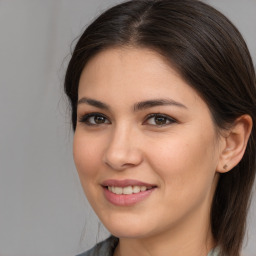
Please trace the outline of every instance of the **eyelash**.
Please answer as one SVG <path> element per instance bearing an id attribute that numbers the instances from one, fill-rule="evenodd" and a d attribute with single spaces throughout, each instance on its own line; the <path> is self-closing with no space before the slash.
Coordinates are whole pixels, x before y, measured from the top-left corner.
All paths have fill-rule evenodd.
<path id="1" fill-rule="evenodd" d="M 177 120 L 174 119 L 167 115 L 158 113 L 152 113 L 154 114 L 149 114 L 145 119 L 145 121 L 143 121 L 143 125 L 152 118 L 156 118 L 156 117 L 160 118 L 164 118 L 164 121 L 165 119 L 167 123 L 165 124 L 148 124 L 150 125 L 158 127 L 161 127 L 169 125 L 175 123 L 177 123 Z M 90 113 L 84 115 L 79 118 L 79 122 L 89 126 L 98 126 L 102 124 L 111 124 L 110 120 L 106 123 L 100 123 L 100 124 L 88 122 L 91 117 L 94 117 L 94 121 L 95 121 L 95 117 L 100 117 L 104 118 L 104 122 L 105 121 L 109 119 L 104 115 L 100 113 Z"/>
<path id="2" fill-rule="evenodd" d="M 173 118 L 167 115 L 158 113 L 152 113 L 154 114 L 150 114 L 148 115 L 143 123 L 144 125 L 144 122 L 150 120 L 152 118 L 157 118 L 155 117 L 161 118 L 163 118 L 169 123 L 160 125 L 154 124 L 156 125 L 150 124 L 153 126 L 161 127 L 169 125 L 174 123 L 178 123 L 176 122 L 178 121 Z"/>
<path id="3" fill-rule="evenodd" d="M 86 114 L 82 116 L 79 118 L 79 122 L 89 126 L 97 126 L 101 124 L 93 124 L 88 121 L 91 117 L 101 117 L 107 120 L 109 119 L 104 115 L 100 113 L 88 113 L 90 114 Z M 102 123 L 105 124 L 110 124 L 110 120 L 109 123 Z"/>

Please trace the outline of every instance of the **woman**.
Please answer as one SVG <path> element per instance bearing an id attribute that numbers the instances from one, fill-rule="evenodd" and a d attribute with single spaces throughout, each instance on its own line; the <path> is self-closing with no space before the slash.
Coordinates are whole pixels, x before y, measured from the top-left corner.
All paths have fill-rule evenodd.
<path id="1" fill-rule="evenodd" d="M 116 256 L 137 255 L 221 255 L 238 256 L 242 245 L 250 196 L 255 175 L 256 97 L 255 74 L 251 58 L 246 45 L 240 34 L 227 18 L 211 7 L 199 1 L 187 0 L 133 0 L 118 5 L 105 12 L 87 28 L 77 43 L 68 67 L 65 80 L 65 90 L 71 102 L 74 134 L 74 159 L 83 189 L 96 214 L 113 236 L 83 255 L 112 255 Z"/>

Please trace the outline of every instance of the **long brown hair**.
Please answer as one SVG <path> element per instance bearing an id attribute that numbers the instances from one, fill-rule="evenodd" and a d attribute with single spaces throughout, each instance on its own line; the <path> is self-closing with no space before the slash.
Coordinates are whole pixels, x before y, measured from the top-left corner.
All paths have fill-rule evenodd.
<path id="1" fill-rule="evenodd" d="M 253 120 L 253 128 L 244 157 L 239 164 L 230 171 L 220 176 L 212 204 L 211 215 L 211 224 L 213 235 L 221 251 L 221 255 L 238 256 L 241 249 L 245 231 L 245 227 L 251 192 L 255 176 L 256 146 L 256 84 L 255 73 L 250 55 L 245 42 L 237 29 L 228 19 L 215 9 L 199 1 L 193 0 L 133 0 L 118 5 L 108 10 L 95 20 L 85 31 L 80 38 L 73 52 L 72 57 L 68 66 L 65 79 L 65 91 L 70 101 L 72 109 L 72 119 L 73 129 L 76 129 L 78 89 L 78 85 L 81 73 L 89 59 L 101 51 L 110 47 L 128 45 L 153 49 L 165 57 L 187 83 L 193 87 L 201 96 L 207 104 L 210 110 L 217 129 L 223 129 L 234 122 L 238 117 L 244 114 L 249 114 Z"/>

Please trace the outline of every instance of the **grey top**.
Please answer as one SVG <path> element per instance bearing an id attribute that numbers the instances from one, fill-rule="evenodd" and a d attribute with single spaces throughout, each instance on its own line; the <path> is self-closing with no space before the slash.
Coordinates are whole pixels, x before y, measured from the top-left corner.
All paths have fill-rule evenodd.
<path id="1" fill-rule="evenodd" d="M 98 244 L 91 249 L 81 254 L 77 255 L 78 256 L 113 256 L 114 252 L 115 249 L 118 243 L 118 238 L 114 237 L 115 236 L 110 236 L 109 238 Z M 207 256 L 218 256 L 218 249 L 216 248 L 209 252 Z"/>

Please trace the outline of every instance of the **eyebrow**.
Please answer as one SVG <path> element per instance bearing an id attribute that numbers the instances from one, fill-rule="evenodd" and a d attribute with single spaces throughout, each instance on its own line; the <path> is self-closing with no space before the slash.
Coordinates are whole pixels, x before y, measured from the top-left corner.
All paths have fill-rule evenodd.
<path id="1" fill-rule="evenodd" d="M 84 98 L 86 97 L 82 98 L 79 101 L 78 99 L 77 105 L 84 104 L 90 105 L 95 107 L 101 109 L 109 110 L 111 108 L 106 104 L 97 100 L 92 99 L 88 98 Z"/>
<path id="2" fill-rule="evenodd" d="M 165 106 L 167 105 L 174 106 L 182 108 L 187 109 L 187 107 L 181 103 L 176 101 L 172 99 L 151 99 L 153 100 L 148 100 L 140 102 L 135 103 L 133 108 L 135 112 L 142 110 L 143 110 L 157 106 Z M 89 98 L 84 97 L 80 99 L 79 99 L 77 103 L 77 105 L 84 104 L 90 105 L 100 109 L 109 110 L 112 108 L 108 105 L 100 101 Z"/>
<path id="3" fill-rule="evenodd" d="M 174 100 L 170 99 L 151 99 L 153 100 L 148 100 L 136 103 L 134 106 L 134 111 L 137 111 L 146 109 L 151 108 L 157 106 L 164 106 L 169 105 L 183 108 L 187 109 L 188 108 L 184 105 Z"/>

